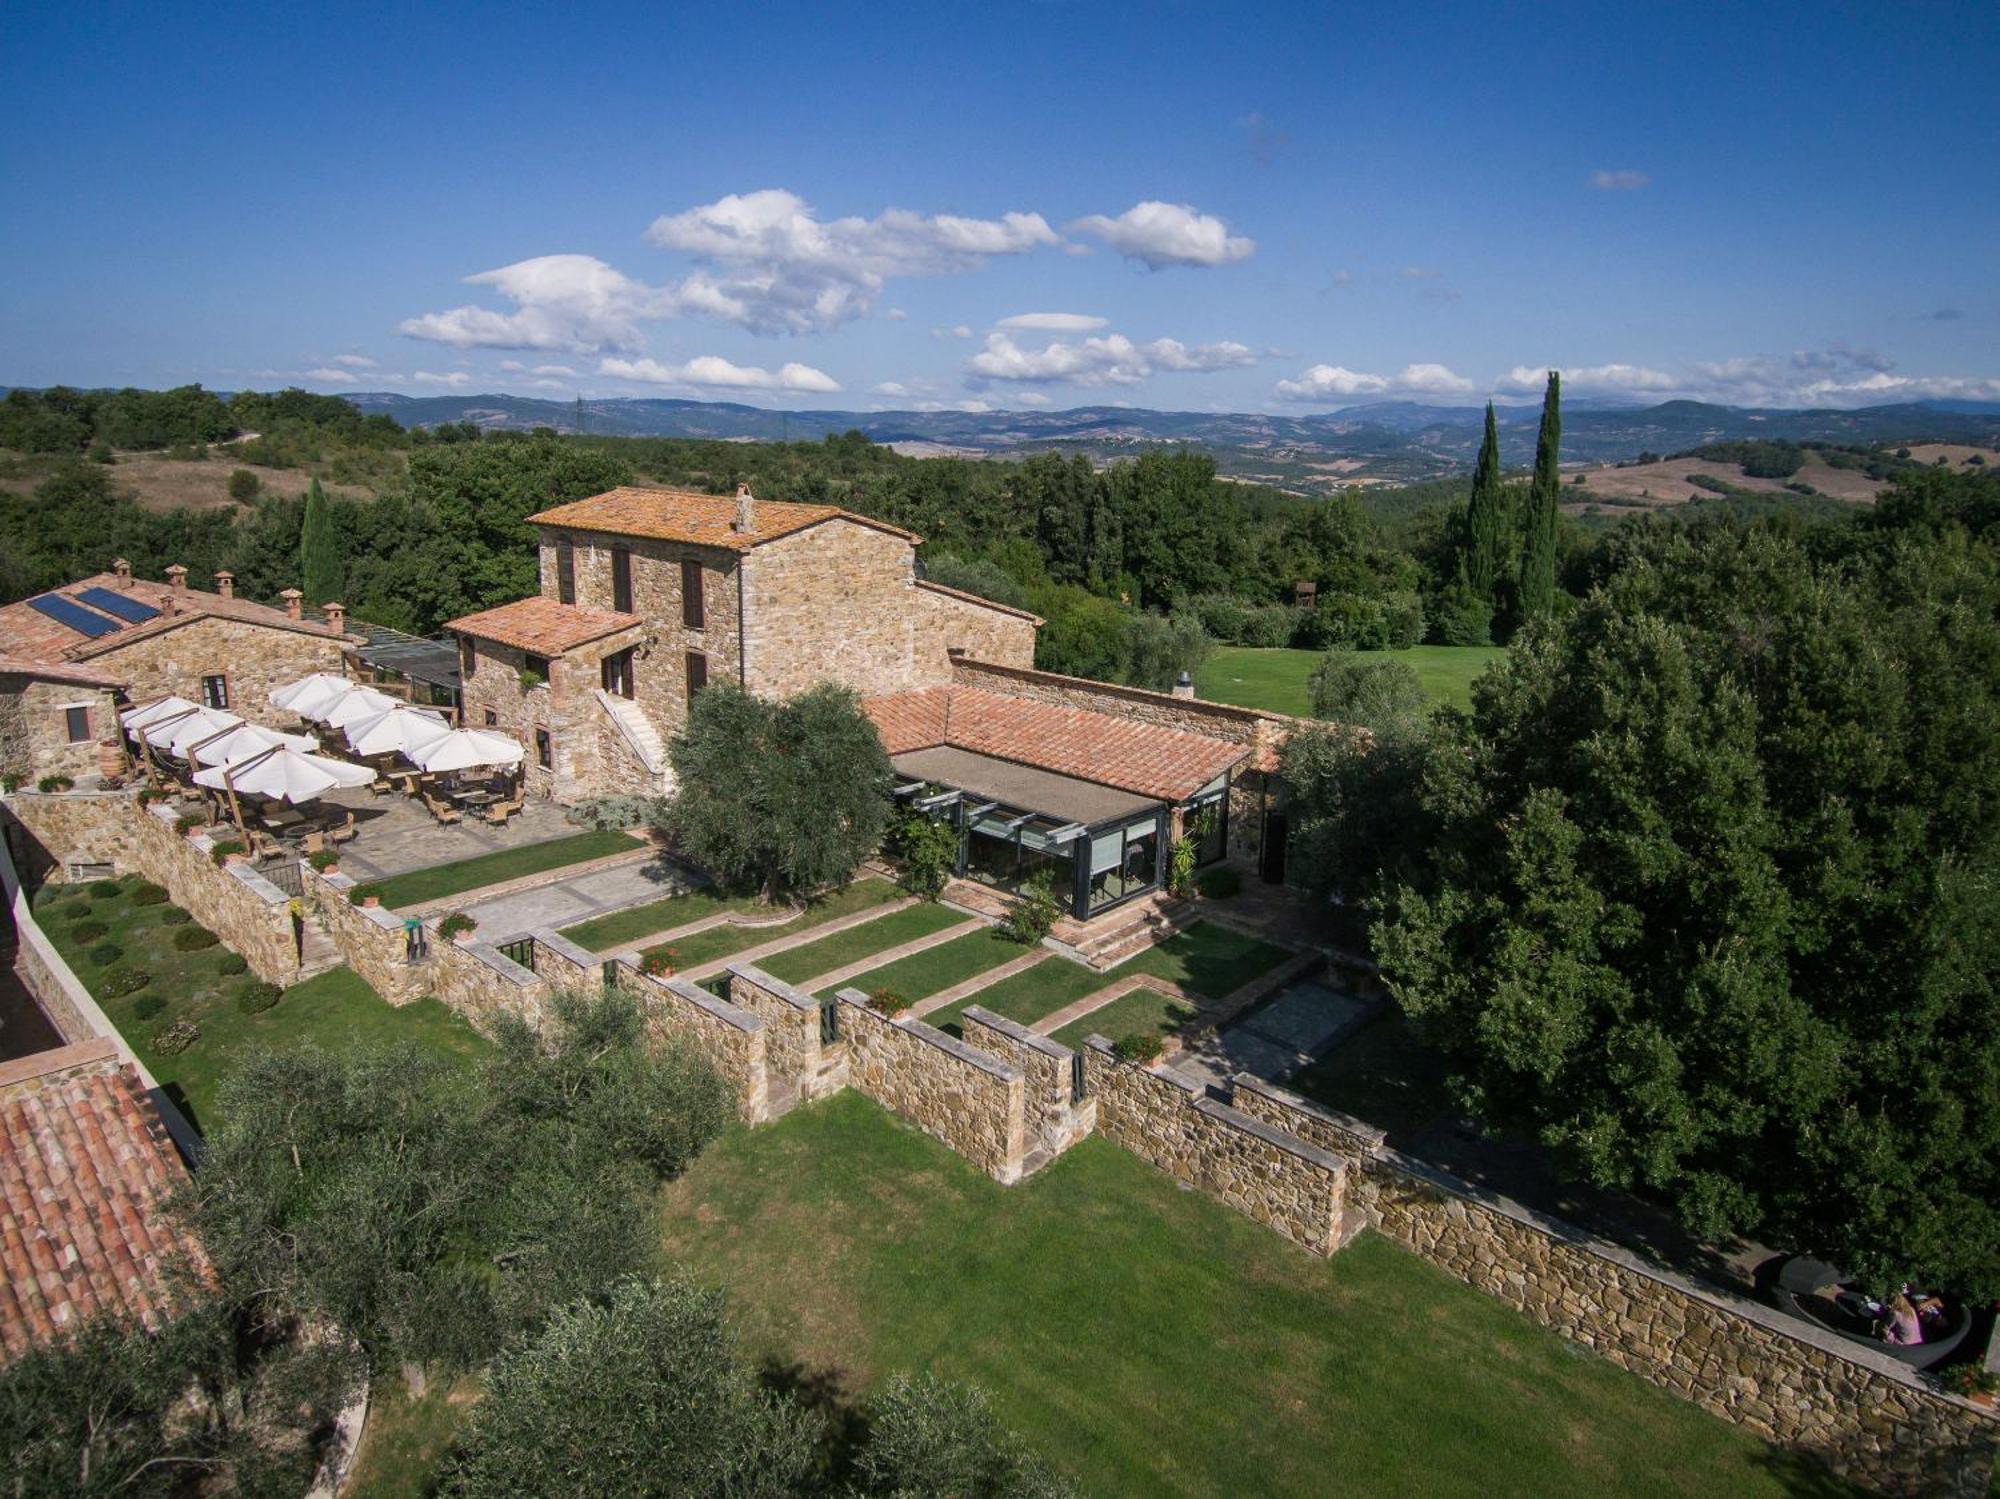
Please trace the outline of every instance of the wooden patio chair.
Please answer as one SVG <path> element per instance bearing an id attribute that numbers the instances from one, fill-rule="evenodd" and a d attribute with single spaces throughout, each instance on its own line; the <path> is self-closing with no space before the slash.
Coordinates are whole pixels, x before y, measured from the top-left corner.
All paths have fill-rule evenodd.
<path id="1" fill-rule="evenodd" d="M 326 846 L 325 837 L 321 832 L 316 831 L 306 834 L 300 841 L 300 853 L 305 856 L 324 851 Z"/>
<path id="2" fill-rule="evenodd" d="M 511 818 L 523 810 L 524 798 L 516 797 L 495 802 L 488 805 L 484 813 L 486 820 L 497 826 L 505 825 Z"/>
<path id="3" fill-rule="evenodd" d="M 424 792 L 420 795 L 423 803 L 440 824 L 455 824 L 461 820 L 462 814 L 456 809 L 451 807 L 428 792 Z"/>
<path id="4" fill-rule="evenodd" d="M 327 829 L 327 838 L 333 844 L 338 845 L 352 840 L 357 836 L 358 830 L 355 814 L 349 809 L 340 823 Z"/>

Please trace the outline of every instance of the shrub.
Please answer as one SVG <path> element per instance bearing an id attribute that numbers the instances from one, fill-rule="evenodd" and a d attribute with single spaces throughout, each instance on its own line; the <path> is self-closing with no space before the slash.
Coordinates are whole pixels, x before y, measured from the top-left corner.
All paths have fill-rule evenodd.
<path id="1" fill-rule="evenodd" d="M 260 980 L 252 980 L 239 985 L 235 992 L 235 1006 L 243 1014 L 258 1014 L 275 1007 L 283 992 L 278 985 Z"/>
<path id="2" fill-rule="evenodd" d="M 161 913 L 159 924 L 164 927 L 173 927 L 185 925 L 192 921 L 192 915 L 182 907 L 170 907 Z"/>
<path id="3" fill-rule="evenodd" d="M 1052 875 L 1044 870 L 1023 883 L 1019 899 L 1000 924 L 1000 930 L 1008 939 L 1024 945 L 1039 944 L 1047 935 L 1062 912 L 1054 895 Z"/>
<path id="4" fill-rule="evenodd" d="M 227 491 L 230 498 L 241 503 L 248 503 L 255 500 L 261 489 L 261 479 L 248 469 L 236 468 L 230 474 L 227 481 Z"/>
<path id="5" fill-rule="evenodd" d="M 670 947 L 648 951 L 642 957 L 640 963 L 641 971 L 649 976 L 660 977 L 671 976 L 676 967 L 677 949 Z"/>
<path id="6" fill-rule="evenodd" d="M 145 993 L 133 1002 L 132 1013 L 139 1021 L 150 1020 L 163 1012 L 167 1008 L 168 1000 L 158 993 Z"/>
<path id="7" fill-rule="evenodd" d="M 57 774 L 42 777 L 37 784 L 38 790 L 44 793 L 66 792 L 74 787 L 74 780 L 70 776 Z"/>
<path id="8" fill-rule="evenodd" d="M 357 884 L 350 888 L 348 895 L 348 899 L 351 904 L 357 906 L 365 905 L 371 897 L 379 900 L 379 886 L 371 884 Z"/>
<path id="9" fill-rule="evenodd" d="M 323 848 L 312 852 L 308 857 L 308 862 L 315 871 L 323 872 L 337 865 L 339 856 L 336 850 Z"/>
<path id="10" fill-rule="evenodd" d="M 2000 1392 L 2000 1377 L 1977 1362 L 1965 1362 L 1951 1366 L 1936 1375 L 1940 1386 L 1953 1393 L 1969 1397 L 1977 1394 L 1992 1395 Z"/>
<path id="11" fill-rule="evenodd" d="M 0 792 L 11 793 L 17 790 L 23 782 L 23 778 L 20 774 L 11 772 L 0 775 Z"/>
<path id="12" fill-rule="evenodd" d="M 165 1056 L 177 1055 L 189 1050 L 200 1038 L 200 1029 L 192 1020 L 184 1018 L 173 1022 L 154 1033 L 151 1039 L 151 1047 L 157 1054 Z"/>
<path id="13" fill-rule="evenodd" d="M 930 818 L 918 812 L 911 812 L 900 821 L 893 835 L 892 842 L 903 863 L 900 883 L 904 889 L 927 900 L 936 900 L 955 873 L 959 846 L 959 834 L 948 822 Z"/>
<path id="14" fill-rule="evenodd" d="M 477 923 L 475 919 L 463 912 L 452 912 L 442 919 L 438 927 L 439 935 L 448 939 L 453 938 L 462 933 L 469 933 L 476 929 Z"/>
<path id="15" fill-rule="evenodd" d="M 245 853 L 245 846 L 240 839 L 224 839 L 214 842 L 209 853 L 213 863 L 218 867 L 222 867 L 230 856 Z"/>
<path id="16" fill-rule="evenodd" d="M 240 954 L 230 950 L 225 950 L 219 956 L 217 962 L 217 973 L 222 976 L 232 976 L 241 974 L 247 971 L 247 960 Z"/>
<path id="17" fill-rule="evenodd" d="M 149 882 L 141 882 L 131 892 L 129 898 L 133 905 L 144 907 L 159 904 L 166 900 L 167 892 L 162 886 Z"/>
<path id="18" fill-rule="evenodd" d="M 867 999 L 868 1007 L 883 1015 L 892 1017 L 908 1008 L 910 1002 L 898 992 L 886 987 L 879 987 L 869 992 Z"/>
<path id="19" fill-rule="evenodd" d="M 624 830 L 655 821 L 658 815 L 661 799 L 637 794 L 621 794 L 583 800 L 568 810 L 567 816 L 570 821 L 602 831 Z"/>
<path id="20" fill-rule="evenodd" d="M 86 955 L 92 964 L 100 968 L 106 968 L 117 962 L 122 955 L 122 949 L 116 942 L 104 941 L 91 946 Z"/>
<path id="21" fill-rule="evenodd" d="M 1152 1032 L 1136 1032 L 1118 1039 L 1113 1046 L 1114 1055 L 1121 1061 L 1138 1064 L 1148 1063 L 1160 1057 L 1164 1050 L 1164 1042 L 1159 1034 Z"/>
<path id="22" fill-rule="evenodd" d="M 143 808 L 162 798 L 163 793 L 150 786 L 139 788 L 136 797 L 137 805 Z"/>
<path id="23" fill-rule="evenodd" d="M 524 666 L 518 670 L 519 686 L 524 693 L 546 685 L 547 679 L 543 673 L 532 670 Z"/>
<path id="24" fill-rule="evenodd" d="M 93 918 L 86 912 L 84 919 L 78 920 L 71 929 L 71 936 L 79 943 L 94 943 L 108 934 L 108 928 L 104 923 Z"/>
<path id="25" fill-rule="evenodd" d="M 115 898 L 123 892 L 117 880 L 93 880 L 82 888 L 91 900 L 106 900 Z"/>
<path id="26" fill-rule="evenodd" d="M 146 971 L 130 965 L 119 965 L 106 970 L 97 981 L 96 992 L 102 997 L 117 998 L 137 992 L 150 982 L 150 975 Z"/>
<path id="27" fill-rule="evenodd" d="M 185 813 L 176 818 L 175 825 L 177 833 L 184 836 L 205 825 L 207 820 L 204 816 L 194 813 Z"/>
<path id="28" fill-rule="evenodd" d="M 172 945 L 177 951 L 188 952 L 203 950 L 214 946 L 220 941 L 215 933 L 198 925 L 189 925 L 176 932 Z"/>
<path id="29" fill-rule="evenodd" d="M 1203 872 L 1196 878 L 1196 887 L 1203 897 L 1213 900 L 1227 899 L 1238 894 L 1242 887 L 1242 876 L 1239 870 L 1228 867 L 1218 867 Z"/>

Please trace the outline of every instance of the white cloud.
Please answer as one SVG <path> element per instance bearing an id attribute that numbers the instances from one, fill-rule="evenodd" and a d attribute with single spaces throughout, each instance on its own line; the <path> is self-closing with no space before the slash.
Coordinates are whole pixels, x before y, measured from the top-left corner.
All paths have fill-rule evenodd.
<path id="1" fill-rule="evenodd" d="M 1600 169 L 1592 173 L 1587 182 L 1594 190 L 1611 192 L 1622 191 L 1635 191 L 1646 187 L 1650 182 L 1650 176 L 1646 172 L 1632 169 Z"/>
<path id="2" fill-rule="evenodd" d="M 1323 363 L 1312 366 L 1298 379 L 1279 380 L 1276 387 L 1277 395 L 1292 401 L 1321 401 L 1330 399 L 1408 394 L 1465 396 L 1477 389 L 1474 383 L 1439 363 L 1411 363 L 1394 376 L 1355 371 Z"/>
<path id="3" fill-rule="evenodd" d="M 1135 384 L 1157 373 L 1205 372 L 1253 364 L 1259 356 L 1247 346 L 1229 341 L 1191 347 L 1168 337 L 1140 345 L 1117 333 L 1075 342 L 1052 341 L 1039 350 L 1019 346 L 1004 332 L 989 334 L 983 350 L 968 361 L 966 369 L 971 382 L 1067 383 L 1086 386 Z"/>
<path id="4" fill-rule="evenodd" d="M 884 317 L 890 321 L 900 322 L 907 320 L 908 314 L 904 309 L 897 307 L 892 307 L 885 310 Z"/>
<path id="5" fill-rule="evenodd" d="M 2000 379 L 1941 375 L 1914 376 L 1898 373 L 1894 361 L 1874 350 L 1838 345 L 1826 349 L 1798 350 L 1787 356 L 1752 355 L 1697 362 L 1678 372 L 1627 363 L 1561 368 L 1565 392 L 1637 395 L 1651 400 L 1692 399 L 1727 405 L 1785 407 L 1816 406 L 1848 407 L 1945 398 L 2000 399 Z M 1496 394 L 1530 396 L 1542 392 L 1548 365 L 1517 365 L 1493 383 Z"/>
<path id="6" fill-rule="evenodd" d="M 1155 270 L 1177 265 L 1211 267 L 1247 259 L 1256 249 L 1253 239 L 1230 234 L 1223 219 L 1199 212 L 1191 206 L 1149 200 L 1140 202 L 1115 218 L 1095 214 L 1075 221 L 1070 229 L 1096 236 L 1121 255 L 1140 261 Z"/>
<path id="7" fill-rule="evenodd" d="M 943 326 L 933 327 L 930 331 L 933 338 L 941 338 L 970 339 L 973 335 L 973 330 L 969 325 L 961 324 L 947 327 Z"/>
<path id="8" fill-rule="evenodd" d="M 1400 278 L 1408 280 L 1424 280 L 1438 278 L 1443 273 L 1437 268 L 1418 265 L 1405 265 L 1399 272 Z"/>
<path id="9" fill-rule="evenodd" d="M 1609 363 L 1601 365 L 1582 367 L 1560 367 L 1549 365 L 1517 365 L 1495 382 L 1494 389 L 1498 393 L 1538 395 L 1545 390 L 1548 370 L 1559 368 L 1565 392 L 1624 392 L 1667 396 L 1681 389 L 1682 382 L 1665 371 L 1624 363 Z"/>
<path id="10" fill-rule="evenodd" d="M 950 411 L 970 413 L 984 413 L 995 409 L 989 402 L 979 399 L 966 399 L 953 402 L 928 401 L 919 402 L 914 409 L 921 412 L 939 412 Z"/>
<path id="11" fill-rule="evenodd" d="M 455 390 L 463 388 L 471 383 L 472 377 L 468 372 L 460 371 L 441 373 L 426 371 L 417 371 L 411 377 L 415 383 L 440 386 Z"/>
<path id="12" fill-rule="evenodd" d="M 642 345 L 636 325 L 643 320 L 672 315 L 677 305 L 675 294 L 637 282 L 592 255 L 558 254 L 525 260 L 466 278 L 468 284 L 493 287 L 516 308 L 506 313 L 469 305 L 406 319 L 398 327 L 405 336 L 462 348 L 483 347 L 561 351 L 635 350 Z"/>
<path id="13" fill-rule="evenodd" d="M 532 367 L 531 373 L 540 376 L 553 376 L 574 378 L 578 375 L 578 371 L 568 366 L 559 364 L 543 364 Z"/>
<path id="14" fill-rule="evenodd" d="M 502 372 L 513 373 L 525 372 L 528 368 L 526 364 L 519 360 L 510 359 L 501 361 L 498 367 Z"/>
<path id="15" fill-rule="evenodd" d="M 1001 329 L 1030 330 L 1060 332 L 1089 332 L 1108 326 L 1108 318 L 1090 315 L 1056 312 L 1021 313 L 1001 319 L 994 325 Z"/>
<path id="16" fill-rule="evenodd" d="M 571 388 L 568 383 L 561 380 L 549 378 L 535 378 L 527 382 L 528 388 L 556 391 L 566 391 Z"/>
<path id="17" fill-rule="evenodd" d="M 358 369 L 373 369 L 376 365 L 377 361 L 367 356 L 355 354 L 335 355 L 330 363 L 342 366 Z"/>
<path id="18" fill-rule="evenodd" d="M 761 367 L 736 365 L 718 356 L 708 355 L 694 358 L 681 365 L 667 365 L 650 358 L 631 360 L 606 357 L 598 366 L 599 375 L 656 384 L 829 393 L 842 389 L 838 382 L 822 371 L 802 363 L 788 362 L 774 373 Z"/>
<path id="19" fill-rule="evenodd" d="M 1019 392 L 1014 395 L 1013 399 L 1024 405 L 1038 407 L 1049 405 L 1051 400 L 1049 395 L 1041 391 L 1029 390 Z"/>
<path id="20" fill-rule="evenodd" d="M 304 371 L 304 378 L 323 383 L 337 383 L 350 384 L 357 383 L 357 377 L 345 368 L 321 367 Z"/>
<path id="21" fill-rule="evenodd" d="M 871 219 L 852 217 L 821 221 L 799 196 L 779 188 L 725 196 L 713 203 L 657 218 L 645 233 L 650 244 L 693 255 L 699 267 L 671 291 L 685 313 L 727 320 L 759 333 L 826 332 L 870 311 L 888 279 L 957 273 L 977 269 L 992 257 L 1019 254 L 1059 243 L 1058 236 L 1038 213 L 1008 212 L 996 220 L 924 214 L 892 208 Z"/>
<path id="22" fill-rule="evenodd" d="M 871 393 L 876 395 L 901 398 L 907 397 L 910 393 L 907 387 L 900 382 L 890 381 L 885 381 L 871 387 Z"/>

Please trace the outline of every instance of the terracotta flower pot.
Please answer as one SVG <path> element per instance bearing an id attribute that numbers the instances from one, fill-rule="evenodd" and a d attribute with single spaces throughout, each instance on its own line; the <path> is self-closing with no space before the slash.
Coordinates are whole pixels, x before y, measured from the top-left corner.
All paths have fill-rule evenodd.
<path id="1" fill-rule="evenodd" d="M 380 906 L 380 897 L 376 895 L 365 895 L 363 899 L 362 903 L 365 908 L 375 908 Z"/>

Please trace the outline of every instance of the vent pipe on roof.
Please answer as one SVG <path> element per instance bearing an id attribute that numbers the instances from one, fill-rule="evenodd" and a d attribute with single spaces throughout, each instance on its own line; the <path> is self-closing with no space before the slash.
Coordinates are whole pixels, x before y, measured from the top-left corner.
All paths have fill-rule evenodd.
<path id="1" fill-rule="evenodd" d="M 126 559 L 121 557 L 114 560 L 112 566 L 116 581 L 116 586 L 121 590 L 129 590 L 132 579 L 132 572 L 131 563 Z"/>
<path id="2" fill-rule="evenodd" d="M 171 588 L 176 592 L 185 591 L 188 568 L 183 565 L 176 563 L 165 568 L 165 576 Z"/>
<path id="3" fill-rule="evenodd" d="M 1176 679 L 1172 687 L 1172 696 L 1179 699 L 1192 699 L 1196 696 L 1192 677 L 1187 671 L 1183 670 Z"/>
<path id="4" fill-rule="evenodd" d="M 214 575 L 214 584 L 217 595 L 223 598 L 233 598 L 234 580 L 234 574 L 227 570 L 219 570 Z"/>
<path id="5" fill-rule="evenodd" d="M 736 494 L 737 512 L 732 528 L 739 534 L 751 534 L 755 528 L 755 499 L 748 483 L 739 483 Z"/>
<path id="6" fill-rule="evenodd" d="M 303 595 L 301 591 L 295 588 L 286 588 L 279 593 L 283 601 L 286 614 L 290 619 L 297 620 L 302 618 L 301 602 Z"/>

